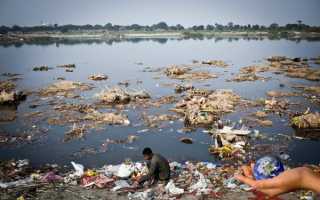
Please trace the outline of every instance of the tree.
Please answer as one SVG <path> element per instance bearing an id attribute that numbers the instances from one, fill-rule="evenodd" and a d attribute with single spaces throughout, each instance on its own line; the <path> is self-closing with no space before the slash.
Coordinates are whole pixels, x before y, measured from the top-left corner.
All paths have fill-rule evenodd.
<path id="1" fill-rule="evenodd" d="M 184 30 L 184 28 L 181 24 L 177 24 L 176 27 L 177 30 Z"/>
<path id="2" fill-rule="evenodd" d="M 152 25 L 153 30 L 154 29 L 158 29 L 167 30 L 168 29 L 168 25 L 164 22 L 160 22 L 157 24 Z"/>
<path id="3" fill-rule="evenodd" d="M 269 28 L 274 30 L 279 28 L 279 25 L 277 23 L 273 23 L 271 24 L 270 24 Z"/>
<path id="4" fill-rule="evenodd" d="M 206 30 L 210 30 L 208 31 L 214 30 L 214 26 L 213 25 L 209 25 L 209 23 L 206 27 Z"/>
<path id="5" fill-rule="evenodd" d="M 111 23 L 108 23 L 104 25 L 104 28 L 108 30 L 112 30 L 113 27 Z"/>

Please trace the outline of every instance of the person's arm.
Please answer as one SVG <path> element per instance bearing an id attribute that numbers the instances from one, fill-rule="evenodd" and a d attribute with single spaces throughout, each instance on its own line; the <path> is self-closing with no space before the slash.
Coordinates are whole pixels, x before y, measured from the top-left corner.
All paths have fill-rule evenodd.
<path id="1" fill-rule="evenodd" d="M 153 161 L 151 161 L 148 174 L 141 177 L 138 181 L 139 185 L 140 184 L 151 179 L 153 177 L 154 177 L 155 172 L 157 163 Z"/>
<path id="2" fill-rule="evenodd" d="M 244 183 L 249 185 L 255 189 L 264 193 L 270 196 L 275 196 L 292 191 L 299 189 L 304 189 L 311 190 L 315 192 L 320 193 L 320 175 L 315 173 L 310 169 L 305 167 L 301 167 L 288 170 L 275 177 L 270 179 L 260 180 L 255 180 L 252 175 L 252 167 L 243 167 L 244 176 L 242 175 L 236 175 L 235 178 Z"/>

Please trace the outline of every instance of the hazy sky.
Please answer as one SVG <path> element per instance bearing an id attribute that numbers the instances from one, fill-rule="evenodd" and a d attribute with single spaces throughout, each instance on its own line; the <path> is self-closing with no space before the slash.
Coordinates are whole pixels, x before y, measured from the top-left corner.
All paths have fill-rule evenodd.
<path id="1" fill-rule="evenodd" d="M 235 23 L 244 24 L 263 24 L 268 25 L 274 22 L 281 24 L 296 22 L 296 20 L 303 20 L 303 22 L 313 25 L 320 25 L 320 0 L 0 0 L 0 25 L 37 25 L 42 22 L 64 24 L 105 24 L 108 22 L 115 24 L 126 25 L 136 23 L 146 25 L 150 25 L 160 21 L 164 21 L 171 25 L 179 23 L 185 26 L 197 24 L 212 24 L 216 22 L 225 24 L 231 21 Z"/>

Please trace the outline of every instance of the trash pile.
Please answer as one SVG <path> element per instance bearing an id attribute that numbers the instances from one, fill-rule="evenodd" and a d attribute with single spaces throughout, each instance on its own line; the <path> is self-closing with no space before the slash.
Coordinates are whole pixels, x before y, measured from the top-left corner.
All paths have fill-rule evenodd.
<path id="1" fill-rule="evenodd" d="M 270 99 L 268 99 L 264 100 L 265 111 L 270 112 L 279 113 L 277 114 L 285 113 L 289 106 L 289 104 L 288 100 L 281 99 L 273 97 Z"/>
<path id="2" fill-rule="evenodd" d="M 192 68 L 183 66 L 183 67 L 178 66 L 174 65 L 175 66 L 170 66 L 166 68 L 164 72 L 169 78 L 183 80 L 205 80 L 218 77 L 217 75 L 209 72 L 201 71 L 192 71 Z"/>
<path id="3" fill-rule="evenodd" d="M 171 109 L 173 111 L 184 115 L 185 126 L 204 125 L 209 125 L 214 123 L 224 113 L 233 112 L 236 105 L 240 100 L 240 96 L 236 95 L 230 90 L 217 90 L 213 91 L 201 89 L 195 89 L 188 91 L 186 97 L 180 101 L 176 104 L 175 108 Z"/>
<path id="4" fill-rule="evenodd" d="M 148 115 L 145 113 L 142 114 L 142 118 L 144 121 L 145 125 L 151 128 L 157 127 L 159 126 L 161 122 L 167 121 L 171 122 L 176 120 L 180 118 L 179 117 L 175 115 L 165 114 Z"/>
<path id="5" fill-rule="evenodd" d="M 194 89 L 194 88 L 191 84 L 188 84 L 184 85 L 176 85 L 174 90 L 175 90 L 176 93 L 180 93 L 190 90 Z"/>
<path id="6" fill-rule="evenodd" d="M 27 95 L 24 93 L 20 91 L 15 91 L 15 84 L 10 81 L 0 81 L 0 105 L 13 105 L 17 106 L 21 101 L 25 100 Z"/>
<path id="7" fill-rule="evenodd" d="M 316 113 L 310 113 L 297 116 L 293 117 L 291 120 L 292 126 L 298 129 L 320 129 L 320 115 L 317 111 Z"/>
<path id="8" fill-rule="evenodd" d="M 267 94 L 267 96 L 272 97 L 287 97 L 292 96 L 296 96 L 298 95 L 292 92 L 287 92 L 279 91 L 271 90 L 273 91 L 268 91 Z"/>
<path id="9" fill-rule="evenodd" d="M 3 90 L 0 94 L 0 105 L 17 105 L 22 101 L 26 99 L 26 94 L 25 94 L 22 92 L 14 92 L 16 91 L 7 92 Z"/>
<path id="10" fill-rule="evenodd" d="M 252 132 L 243 126 L 239 129 L 235 129 L 229 126 L 225 126 L 221 129 L 216 129 L 215 131 L 211 132 L 215 138 L 215 144 L 209 147 L 209 152 L 220 157 L 222 159 L 230 159 L 245 160 L 246 156 L 246 153 L 245 148 L 248 144 L 247 140 L 249 135 Z"/>
<path id="11" fill-rule="evenodd" d="M 0 190 L 5 191 L 14 191 L 20 188 L 27 190 L 35 186 L 39 192 L 49 184 L 69 186 L 76 186 L 88 189 L 96 188 L 97 189 L 103 189 L 123 195 L 127 194 L 128 199 L 146 199 L 178 199 L 185 195 L 208 197 L 221 197 L 223 193 L 230 189 L 242 191 L 245 187 L 247 192 L 250 188 L 235 181 L 233 177 L 238 168 L 231 166 L 219 166 L 213 163 L 207 162 L 200 162 L 196 163 L 188 162 L 183 163 L 171 162 L 170 166 L 172 178 L 167 184 L 159 184 L 148 187 L 149 183 L 145 183 L 144 187 L 134 187 L 133 183 L 141 176 L 148 173 L 148 169 L 144 163 L 127 161 L 117 165 L 106 165 L 98 169 L 87 169 L 79 163 L 71 162 L 72 171 L 62 172 L 58 165 L 48 165 L 39 169 L 33 169 L 29 164 L 29 160 L 20 160 L 16 161 L 1 161 L 0 168 L 1 168 L 0 181 Z"/>
<path id="12" fill-rule="evenodd" d="M 248 66 L 240 69 L 240 73 L 233 78 L 232 81 L 239 82 L 250 81 L 254 81 L 258 80 L 265 81 L 270 79 L 271 78 L 261 77 L 263 76 L 258 76 L 257 73 L 264 72 L 269 70 L 269 67 L 261 66 Z"/>
<path id="13" fill-rule="evenodd" d="M 312 81 L 320 81 L 320 69 L 311 68 L 308 63 L 307 61 L 309 61 L 307 59 L 295 58 L 289 58 L 282 56 L 274 56 L 266 59 L 268 61 L 270 65 L 270 69 L 276 71 L 280 71 L 281 73 L 285 73 L 286 76 L 294 78 L 299 78 L 306 79 Z"/>
<path id="14" fill-rule="evenodd" d="M 91 85 L 79 82 L 77 82 L 64 80 L 62 81 L 61 81 L 54 83 L 46 88 L 39 91 L 40 96 L 59 96 L 72 97 L 74 96 L 73 92 L 78 91 L 84 91 L 89 90 L 93 88 Z"/>
<path id="15" fill-rule="evenodd" d="M 95 106 L 88 104 L 79 104 L 61 103 L 58 105 L 54 106 L 54 110 L 49 112 L 51 117 L 47 120 L 48 124 L 55 125 L 63 125 L 72 124 L 72 128 L 65 135 L 64 141 L 68 141 L 72 139 L 82 138 L 87 129 L 93 129 L 105 124 L 112 125 L 116 125 L 129 126 L 130 122 L 127 116 L 121 113 L 110 111 L 106 111 L 102 112 L 98 110 Z"/>
<path id="16" fill-rule="evenodd" d="M 106 113 L 102 113 L 98 111 L 94 110 L 91 112 L 87 113 L 84 117 L 85 120 L 91 120 L 100 123 L 106 123 L 110 125 L 124 125 L 126 126 L 130 124 L 130 121 L 129 121 L 127 116 L 122 114 L 114 113 L 110 112 Z"/>
<path id="17" fill-rule="evenodd" d="M 116 87 L 102 91 L 96 95 L 101 102 L 107 104 L 126 104 L 132 101 L 139 99 L 145 99 L 150 98 L 150 94 L 143 90 L 135 90 L 131 91 L 125 90 L 119 87 Z"/>
<path id="18" fill-rule="evenodd" d="M 301 95 L 307 98 L 308 100 L 309 98 L 311 102 L 320 104 L 320 86 L 314 86 L 298 85 L 293 85 L 292 87 L 296 89 L 303 90 L 304 93 Z"/>

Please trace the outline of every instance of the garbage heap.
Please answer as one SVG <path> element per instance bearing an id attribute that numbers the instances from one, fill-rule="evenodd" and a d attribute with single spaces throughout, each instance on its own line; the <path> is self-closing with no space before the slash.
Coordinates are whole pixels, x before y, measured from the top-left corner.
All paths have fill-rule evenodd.
<path id="1" fill-rule="evenodd" d="M 192 89 L 194 90 L 189 90 L 185 98 L 178 102 L 175 107 L 175 108 L 171 110 L 184 115 L 184 121 L 186 126 L 208 125 L 212 124 L 217 121 L 222 114 L 225 113 L 233 112 L 235 107 L 240 100 L 240 96 L 237 95 L 230 90 L 214 90 L 214 91 L 203 89 Z"/>
<path id="2" fill-rule="evenodd" d="M 216 198 L 220 196 L 229 189 L 245 190 L 249 190 L 250 188 L 235 181 L 233 177 L 234 173 L 237 172 L 237 168 L 233 166 L 221 166 L 208 162 L 197 162 L 199 163 L 186 162 L 183 164 L 175 162 L 170 162 L 171 174 L 171 178 L 169 182 L 165 184 L 163 183 L 155 184 L 151 186 L 147 183 L 143 186 L 138 188 L 133 186 L 134 181 L 143 175 L 148 173 L 148 169 L 144 163 L 140 162 L 133 162 L 127 161 L 118 165 L 106 165 L 99 169 L 87 169 L 82 165 L 71 161 L 74 170 L 65 173 L 61 173 L 57 165 L 49 165 L 42 169 L 35 170 L 30 167 L 28 160 L 2 162 L 0 166 L 1 170 L 0 178 L 0 191 L 5 192 L 17 188 L 40 187 L 44 184 L 49 184 L 69 186 L 79 186 L 87 189 L 100 188 L 106 189 L 111 192 L 115 192 L 124 195 L 128 195 L 128 199 L 173 199 L 180 198 L 184 195 L 199 195 Z"/>

